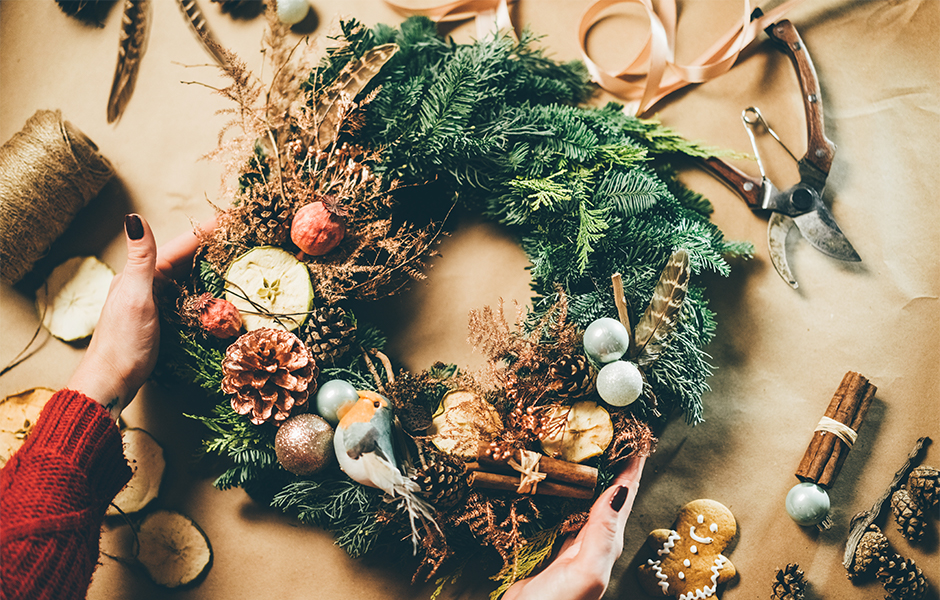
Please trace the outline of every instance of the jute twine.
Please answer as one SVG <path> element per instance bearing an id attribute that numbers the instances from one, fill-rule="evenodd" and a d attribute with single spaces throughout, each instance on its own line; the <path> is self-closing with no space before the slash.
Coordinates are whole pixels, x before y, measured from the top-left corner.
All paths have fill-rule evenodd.
<path id="1" fill-rule="evenodd" d="M 99 153 L 96 145 L 80 131 L 62 118 L 61 111 L 39 110 L 27 121 L 23 128 L 0 148 L 0 277 L 10 283 L 17 283 L 49 249 L 53 242 L 66 230 L 77 214 L 101 189 L 113 174 L 111 164 Z"/>

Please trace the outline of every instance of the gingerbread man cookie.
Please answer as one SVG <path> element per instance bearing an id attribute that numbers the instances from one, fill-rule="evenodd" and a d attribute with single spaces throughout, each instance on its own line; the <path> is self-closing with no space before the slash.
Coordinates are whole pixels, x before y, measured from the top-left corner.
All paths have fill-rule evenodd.
<path id="1" fill-rule="evenodd" d="M 639 579 L 648 593 L 654 596 L 669 595 L 676 596 L 678 600 L 700 600 L 713 596 L 719 585 L 733 578 L 737 572 L 734 565 L 721 553 L 736 534 L 736 521 L 729 509 L 719 502 L 701 498 L 687 504 L 680 510 L 674 530 L 656 529 L 649 534 L 647 542 L 655 554 L 639 567 Z"/>

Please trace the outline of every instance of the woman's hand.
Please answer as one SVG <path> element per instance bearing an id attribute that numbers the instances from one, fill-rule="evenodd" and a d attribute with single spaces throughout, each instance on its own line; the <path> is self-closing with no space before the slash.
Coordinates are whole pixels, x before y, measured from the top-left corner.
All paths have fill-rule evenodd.
<path id="1" fill-rule="evenodd" d="M 155 366 L 159 343 L 159 322 L 153 294 L 154 271 L 157 253 L 154 236 L 148 224 L 138 215 L 130 214 L 124 218 L 128 252 L 125 270 L 114 278 L 89 346 L 81 362 L 69 381 L 67 388 L 80 392 L 102 404 L 116 421 L 123 409 L 134 397 Z"/>
<path id="2" fill-rule="evenodd" d="M 612 568 L 622 552 L 624 529 L 639 487 L 639 482 L 646 457 L 628 459 L 628 464 L 609 489 L 602 493 L 593 506 L 586 524 L 575 538 L 566 542 L 558 556 L 538 575 L 517 582 L 506 593 L 503 600 L 597 600 L 602 596 L 608 585 Z"/>

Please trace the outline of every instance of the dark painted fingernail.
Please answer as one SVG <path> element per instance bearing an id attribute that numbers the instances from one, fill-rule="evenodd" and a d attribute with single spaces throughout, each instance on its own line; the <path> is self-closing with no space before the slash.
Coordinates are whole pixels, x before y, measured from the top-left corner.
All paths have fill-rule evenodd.
<path id="1" fill-rule="evenodd" d="M 127 214 L 125 217 L 125 228 L 128 238 L 132 240 L 138 240 L 142 238 L 144 234 L 143 226 L 140 217 L 135 214 Z"/>
<path id="2" fill-rule="evenodd" d="M 620 511 L 624 504 L 629 492 L 629 488 L 621 485 L 617 489 L 610 502 L 611 508 L 616 512 Z"/>

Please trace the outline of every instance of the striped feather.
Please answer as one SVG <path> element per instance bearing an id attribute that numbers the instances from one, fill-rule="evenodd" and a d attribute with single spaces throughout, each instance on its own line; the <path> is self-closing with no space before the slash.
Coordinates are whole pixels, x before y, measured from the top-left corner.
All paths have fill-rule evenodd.
<path id="1" fill-rule="evenodd" d="M 321 150 L 330 144 L 335 138 L 342 122 L 344 103 L 340 101 L 345 97 L 350 102 L 363 90 L 384 65 L 398 51 L 398 45 L 390 43 L 375 47 L 359 59 L 350 63 L 341 71 L 336 80 L 317 101 L 316 110 L 316 118 L 319 125 L 317 133 L 316 146 Z"/>
<path id="2" fill-rule="evenodd" d="M 668 338 L 675 328 L 686 295 L 690 275 L 688 253 L 684 250 L 676 250 L 665 267 L 655 288 L 650 304 L 635 327 L 636 352 L 637 362 L 640 366 L 646 366 L 658 359 L 668 346 Z"/>
<path id="3" fill-rule="evenodd" d="M 125 0 L 124 5 L 117 63 L 107 108 L 107 121 L 112 124 L 121 117 L 134 91 L 140 63 L 145 51 L 151 20 L 151 0 Z"/>
<path id="4" fill-rule="evenodd" d="M 179 6 L 191 28 L 205 48 L 214 58 L 220 66 L 225 67 L 228 62 L 221 50 L 221 46 L 217 41 L 209 28 L 205 17 L 195 0 L 177 0 Z"/>

